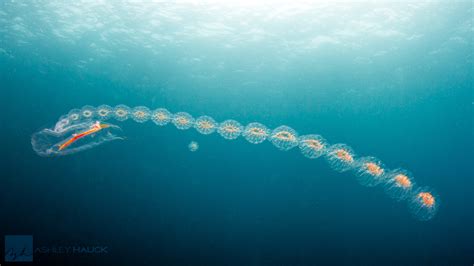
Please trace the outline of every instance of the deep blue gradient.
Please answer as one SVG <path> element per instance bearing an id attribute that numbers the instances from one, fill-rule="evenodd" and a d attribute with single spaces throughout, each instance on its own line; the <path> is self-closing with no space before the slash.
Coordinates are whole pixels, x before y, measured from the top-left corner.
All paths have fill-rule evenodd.
<path id="1" fill-rule="evenodd" d="M 318 47 L 318 52 L 288 55 L 271 44 L 276 40 L 245 43 L 226 52 L 220 38 L 207 37 L 190 41 L 188 36 L 159 48 L 156 56 L 127 39 L 113 39 L 114 44 L 126 47 L 126 51 L 108 47 L 111 57 L 95 57 L 87 48 L 101 35 L 94 30 L 71 43 L 45 37 L 55 24 L 35 24 L 34 7 L 22 7 L 9 2 L 1 4 L 6 34 L 1 38 L 0 69 L 1 132 L 0 235 L 34 235 L 35 245 L 108 245 L 109 253 L 105 255 L 75 256 L 41 256 L 41 261 L 49 264 L 82 265 L 365 265 L 470 265 L 474 263 L 473 124 L 472 3 L 440 4 L 427 11 L 415 13 L 410 29 L 424 36 L 412 42 L 370 39 L 367 46 L 351 48 L 329 43 Z M 216 134 L 204 136 L 194 130 L 180 131 L 171 125 L 159 127 L 152 123 L 118 122 L 127 137 L 72 156 L 45 158 L 37 156 L 31 148 L 30 137 L 37 130 L 54 125 L 59 116 L 74 108 L 99 104 L 162 107 L 174 112 L 185 111 L 194 116 L 208 115 L 219 121 L 234 119 L 245 125 L 256 120 L 272 129 L 285 124 L 304 134 L 321 134 L 331 143 L 346 143 L 360 155 L 372 155 L 382 160 L 388 168 L 403 167 L 414 173 L 417 185 L 428 186 L 438 193 L 441 202 L 438 213 L 431 221 L 419 222 L 410 215 L 406 202 L 397 202 L 387 197 L 381 187 L 367 188 L 359 185 L 352 174 L 332 171 L 323 158 L 312 160 L 303 157 L 297 148 L 286 152 L 279 151 L 269 141 L 255 146 L 242 138 L 228 141 Z M 23 14 L 34 36 L 24 45 L 14 33 L 13 20 L 6 20 Z M 180 31 L 180 25 L 196 22 L 189 18 L 166 28 L 167 32 Z M 369 56 L 375 48 L 387 46 L 387 55 Z M 194 139 L 201 148 L 193 154 L 186 146 Z M 81 68 L 76 61 L 81 58 L 93 58 L 93 62 Z M 139 29 L 140 25 L 123 23 L 130 29 Z M 470 25 L 468 32 L 459 30 L 465 24 Z M 289 35 L 281 39 L 290 40 L 295 36 Z"/>

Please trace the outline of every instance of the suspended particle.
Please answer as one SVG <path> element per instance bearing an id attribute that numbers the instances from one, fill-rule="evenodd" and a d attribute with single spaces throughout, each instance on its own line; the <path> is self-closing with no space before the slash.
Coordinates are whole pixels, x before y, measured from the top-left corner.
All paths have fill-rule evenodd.
<path id="1" fill-rule="evenodd" d="M 275 146 L 279 149 L 285 151 L 289 150 L 293 148 L 298 145 L 298 133 L 293 129 L 287 126 L 281 126 L 273 130 L 270 136 L 270 140 L 273 144 Z"/>
<path id="2" fill-rule="evenodd" d="M 439 200 L 437 196 L 435 196 L 433 192 L 431 192 L 429 188 L 422 188 L 415 191 L 411 196 L 409 203 L 409 208 L 414 217 L 421 221 L 426 221 L 431 219 L 436 213 L 438 209 L 439 204 Z"/>
<path id="3" fill-rule="evenodd" d="M 310 134 L 312 135 L 307 135 L 299 137 L 299 147 L 301 151 L 302 154 L 306 157 L 312 159 L 317 158 L 324 154 L 326 150 L 327 143 L 325 139 L 319 135 Z"/>
<path id="4" fill-rule="evenodd" d="M 329 147 L 326 154 L 326 158 L 331 168 L 339 172 L 343 172 L 349 170 L 355 166 L 355 154 L 353 150 L 348 145 L 342 144 L 336 144 Z"/>
<path id="5" fill-rule="evenodd" d="M 101 106 L 97 107 L 96 114 L 98 115 L 96 115 L 98 119 L 103 121 L 107 120 L 111 118 L 114 112 L 113 108 L 108 105 L 99 105 Z"/>
<path id="6" fill-rule="evenodd" d="M 156 124 L 160 126 L 163 126 L 167 124 L 171 121 L 172 117 L 171 113 L 166 109 L 162 108 L 157 108 L 159 109 L 154 110 L 151 116 L 152 121 Z"/>
<path id="7" fill-rule="evenodd" d="M 372 187 L 377 185 L 387 180 L 386 178 L 385 171 L 384 167 L 381 161 L 374 157 L 368 156 L 370 157 L 364 157 L 359 159 L 356 163 L 355 169 L 355 173 L 360 184 L 364 186 Z"/>
<path id="8" fill-rule="evenodd" d="M 242 125 L 238 122 L 234 120 L 226 120 L 220 124 L 218 128 L 218 133 L 224 138 L 230 140 L 238 138 L 241 134 L 243 130 L 243 129 Z"/>
<path id="9" fill-rule="evenodd" d="M 124 121 L 128 119 L 130 115 L 131 111 L 129 107 L 125 105 L 117 105 L 114 109 L 114 118 L 119 121 Z"/>
<path id="10" fill-rule="evenodd" d="M 150 118 L 151 114 L 150 109 L 144 106 L 139 106 L 132 109 L 132 116 L 133 120 L 139 123 L 142 123 L 148 121 Z"/>
<path id="11" fill-rule="evenodd" d="M 195 121 L 194 126 L 199 133 L 206 135 L 210 134 L 214 132 L 215 132 L 217 125 L 216 121 L 211 117 L 207 116 L 201 116 Z"/>
<path id="12" fill-rule="evenodd" d="M 414 184 L 413 177 L 411 173 L 403 169 L 396 169 L 387 173 L 387 179 L 386 177 L 387 182 L 384 184 L 384 188 L 387 194 L 392 198 L 398 201 L 406 199 L 413 191 Z"/>
<path id="13" fill-rule="evenodd" d="M 68 119 L 73 122 L 77 122 L 81 120 L 81 110 L 77 109 L 72 109 L 68 114 Z"/>
<path id="14" fill-rule="evenodd" d="M 255 122 L 248 124 L 245 128 L 243 132 L 243 135 L 247 141 L 254 144 L 258 144 L 261 143 L 266 140 L 270 133 L 270 131 L 267 127 L 262 124 Z"/>
<path id="15" fill-rule="evenodd" d="M 92 119 L 95 117 L 95 113 L 96 109 L 93 106 L 87 105 L 83 107 L 82 106 L 81 112 L 81 116 L 85 119 Z"/>
<path id="16" fill-rule="evenodd" d="M 192 152 L 196 152 L 199 148 L 199 144 L 195 141 L 191 141 L 188 145 L 188 149 Z"/>
<path id="17" fill-rule="evenodd" d="M 194 122 L 194 121 L 193 117 L 189 114 L 185 112 L 179 112 L 175 114 L 174 114 L 172 118 L 172 122 L 176 127 L 177 128 L 181 130 L 185 130 L 190 128 L 193 126 Z"/>

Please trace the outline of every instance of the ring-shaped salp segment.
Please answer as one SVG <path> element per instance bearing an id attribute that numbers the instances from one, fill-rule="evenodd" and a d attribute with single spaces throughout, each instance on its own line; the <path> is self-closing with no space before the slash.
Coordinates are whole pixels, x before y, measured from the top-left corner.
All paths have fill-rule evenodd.
<path id="1" fill-rule="evenodd" d="M 210 134 L 216 131 L 217 125 L 216 121 L 211 117 L 207 116 L 202 116 L 198 118 L 197 118 L 194 124 L 195 129 L 200 133 L 206 135 Z"/>
<path id="2" fill-rule="evenodd" d="M 81 108 L 81 115 L 83 119 L 94 119 L 96 114 L 96 108 L 92 106 L 88 105 L 87 105 Z"/>
<path id="3" fill-rule="evenodd" d="M 354 169 L 359 183 L 364 186 L 372 187 L 387 181 L 386 177 L 386 171 L 384 166 L 382 162 L 378 159 L 372 156 L 369 156 L 360 158 L 356 161 L 356 164 Z"/>
<path id="4" fill-rule="evenodd" d="M 386 175 L 386 181 L 383 186 L 386 193 L 392 198 L 398 201 L 404 200 L 408 198 L 408 197 L 412 192 L 415 185 L 414 179 L 412 173 L 404 169 L 398 169 L 389 171 Z"/>
<path id="5" fill-rule="evenodd" d="M 71 122 L 75 123 L 80 121 L 82 117 L 81 112 L 81 110 L 77 109 L 71 109 L 68 114 L 68 118 Z"/>
<path id="6" fill-rule="evenodd" d="M 256 122 L 252 122 L 247 125 L 242 133 L 246 140 L 251 143 L 254 144 L 259 144 L 265 141 L 268 137 L 270 133 L 270 130 L 264 125 L 260 123 Z"/>
<path id="7" fill-rule="evenodd" d="M 339 172 L 344 172 L 349 170 L 355 167 L 355 154 L 351 147 L 347 145 L 343 144 L 334 144 L 328 148 L 326 154 L 326 158 L 331 168 Z"/>
<path id="8" fill-rule="evenodd" d="M 428 187 L 424 187 L 415 190 L 410 196 L 408 203 L 410 211 L 415 218 L 421 221 L 426 221 L 432 219 L 437 212 L 440 204 L 439 196 Z"/>
<path id="9" fill-rule="evenodd" d="M 309 134 L 311 135 L 305 135 L 300 137 L 299 140 L 299 147 L 302 154 L 306 157 L 312 159 L 318 158 L 323 155 L 326 151 L 327 147 L 327 142 L 322 136 L 314 134 Z"/>
<path id="10" fill-rule="evenodd" d="M 274 146 L 283 151 L 287 151 L 297 146 L 298 144 L 298 133 L 293 129 L 287 126 L 280 126 L 273 130 L 271 134 L 270 135 L 270 140 Z"/>
<path id="11" fill-rule="evenodd" d="M 220 123 L 218 128 L 218 132 L 222 137 L 226 139 L 231 140 L 238 138 L 241 134 L 243 130 L 243 126 L 238 122 L 234 120 L 226 120 L 221 123 Z"/>
<path id="12" fill-rule="evenodd" d="M 64 115 L 60 117 L 56 123 L 53 129 L 53 131 L 58 132 L 60 132 L 64 130 L 64 128 L 71 126 L 69 125 L 78 124 L 69 119 L 69 115 Z"/>
<path id="13" fill-rule="evenodd" d="M 131 109 L 127 106 L 122 104 L 120 105 L 115 106 L 113 114 L 115 119 L 118 121 L 124 121 L 128 119 L 131 113 Z"/>
<path id="14" fill-rule="evenodd" d="M 189 113 L 183 112 L 179 112 L 175 114 L 174 114 L 172 118 L 172 122 L 175 126 L 178 129 L 182 130 L 186 130 L 192 127 L 194 123 L 194 119 Z"/>
<path id="15" fill-rule="evenodd" d="M 96 112 L 96 118 L 102 121 L 108 120 L 109 119 L 113 116 L 114 110 L 111 106 L 107 105 L 101 105 L 97 107 Z"/>
<path id="16" fill-rule="evenodd" d="M 163 126 L 167 124 L 171 121 L 172 117 L 171 113 L 166 109 L 162 108 L 158 108 L 153 111 L 151 115 L 151 118 L 154 123 L 160 126 Z"/>
<path id="17" fill-rule="evenodd" d="M 143 123 L 149 120 L 151 115 L 151 111 L 147 107 L 143 106 L 137 106 L 139 107 L 134 107 L 131 112 L 133 120 L 139 123 Z"/>

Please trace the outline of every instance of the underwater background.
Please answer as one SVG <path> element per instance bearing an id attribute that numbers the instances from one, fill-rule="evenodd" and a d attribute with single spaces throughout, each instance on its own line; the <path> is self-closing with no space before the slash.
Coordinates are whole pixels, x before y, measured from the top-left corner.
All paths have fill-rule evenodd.
<path id="1" fill-rule="evenodd" d="M 2 109 L 1 124 L 0 235 L 32 235 L 35 247 L 49 247 L 35 251 L 33 264 L 56 265 L 458 265 L 474 264 L 473 135 L 473 1 L 329 2 L 291 1 L 167 1 L 0 1 L 0 98 Z M 59 117 L 74 108 L 103 104 L 168 108 L 172 113 L 183 111 L 195 116 L 208 115 L 219 121 L 234 119 L 244 125 L 257 121 L 272 129 L 286 124 L 301 134 L 320 134 L 332 144 L 345 142 L 360 156 L 375 155 L 391 170 L 399 167 L 412 171 L 417 185 L 430 187 L 440 199 L 439 210 L 431 220 L 422 223 L 411 215 L 406 201 L 398 202 L 388 197 L 380 186 L 370 188 L 359 185 L 352 172 L 339 173 L 331 169 L 323 158 L 311 160 L 301 155 L 298 147 L 284 153 L 268 142 L 253 146 L 242 137 L 227 141 L 216 133 L 205 137 L 193 129 L 181 131 L 170 125 L 159 127 L 153 123 L 113 122 L 122 128 L 127 139 L 108 143 L 87 151 L 63 157 L 45 158 L 35 154 L 31 146 L 31 135 L 41 129 L 54 126 Z M 71 246 L 106 246 L 103 253 L 67 253 L 50 248 Z M 187 145 L 192 141 L 199 142 L 199 150 L 190 153 Z M 1 265 L 7 252 L 3 238 L 0 242 Z"/>

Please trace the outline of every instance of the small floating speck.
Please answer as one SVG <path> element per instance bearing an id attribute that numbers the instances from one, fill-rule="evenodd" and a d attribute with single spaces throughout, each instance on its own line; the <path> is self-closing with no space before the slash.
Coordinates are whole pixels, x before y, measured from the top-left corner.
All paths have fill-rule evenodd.
<path id="1" fill-rule="evenodd" d="M 189 150 L 192 152 L 196 152 L 199 148 L 199 144 L 195 141 L 191 141 L 188 145 Z"/>

